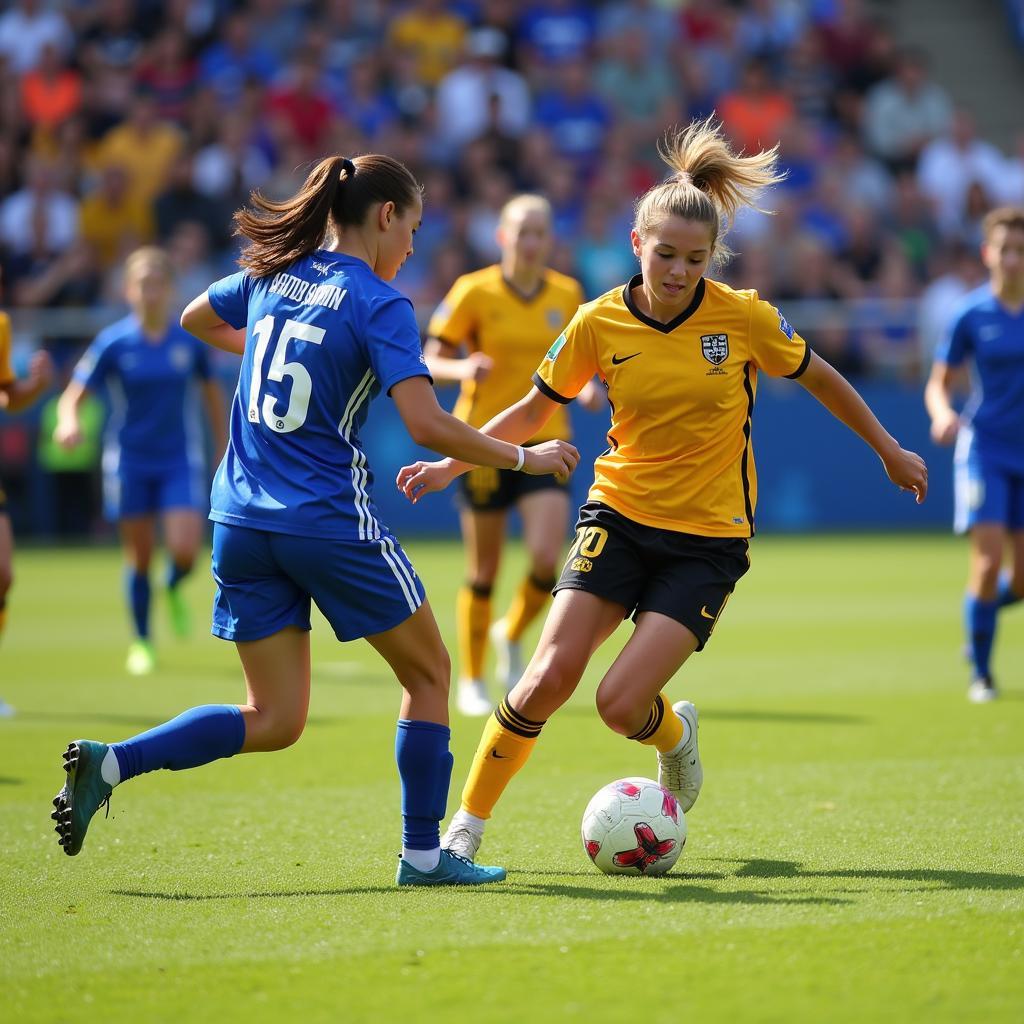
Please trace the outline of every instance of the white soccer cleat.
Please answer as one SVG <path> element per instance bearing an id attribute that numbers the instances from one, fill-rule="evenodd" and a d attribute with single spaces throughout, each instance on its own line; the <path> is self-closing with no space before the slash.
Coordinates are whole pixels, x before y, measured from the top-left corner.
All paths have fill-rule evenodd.
<path id="1" fill-rule="evenodd" d="M 459 822 L 457 814 L 452 820 L 440 841 L 441 848 L 473 862 L 482 842 L 483 835 L 464 824 Z"/>
<path id="2" fill-rule="evenodd" d="M 967 697 L 970 702 L 978 704 L 994 701 L 998 697 L 998 693 L 991 679 L 979 677 L 973 680 L 970 685 L 967 692 Z"/>
<path id="3" fill-rule="evenodd" d="M 696 801 L 703 783 L 703 772 L 698 750 L 698 711 L 690 701 L 680 701 L 673 705 L 672 711 L 688 725 L 690 739 L 676 752 L 658 753 L 658 783 L 675 796 L 683 812 L 688 813 Z"/>
<path id="4" fill-rule="evenodd" d="M 507 633 L 507 626 L 504 618 L 494 622 L 490 630 L 490 638 L 495 650 L 495 674 L 498 681 L 504 688 L 507 693 L 518 683 L 524 672 L 524 667 L 520 642 L 509 640 Z"/>
<path id="5" fill-rule="evenodd" d="M 467 716 L 480 717 L 489 715 L 493 711 L 493 706 L 487 694 L 485 685 L 482 680 L 474 679 L 466 680 L 459 680 L 456 704 L 459 712 Z"/>

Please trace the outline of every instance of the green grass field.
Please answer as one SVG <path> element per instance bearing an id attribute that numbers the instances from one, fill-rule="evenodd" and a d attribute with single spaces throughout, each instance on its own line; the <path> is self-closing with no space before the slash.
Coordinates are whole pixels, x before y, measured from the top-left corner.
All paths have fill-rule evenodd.
<path id="1" fill-rule="evenodd" d="M 82 855 L 66 859 L 51 832 L 50 799 L 62 783 L 60 752 L 72 737 L 118 740 L 194 704 L 240 699 L 240 676 L 233 648 L 205 634 L 211 587 L 205 566 L 188 585 L 198 620 L 188 644 L 162 643 L 159 674 L 139 682 L 121 671 L 128 635 L 116 552 L 19 550 L 7 637 L 0 652 L 0 693 L 20 714 L 0 723 L 0 1017 L 7 1021 L 282 1021 L 666 1021 L 1020 1021 L 1024 1010 L 1024 607 L 1003 616 L 995 666 L 1005 699 L 981 708 L 967 703 L 958 611 L 967 550 L 952 537 L 824 538 L 756 541 L 753 563 L 710 645 L 669 687 L 673 699 L 688 695 L 701 709 L 705 790 L 690 816 L 688 849 L 665 879 L 607 878 L 593 870 L 579 846 L 579 817 L 592 792 L 615 777 L 654 773 L 653 753 L 607 732 L 593 711 L 593 686 L 627 632 L 624 627 L 600 652 L 573 702 L 548 725 L 532 761 L 512 785 L 488 833 L 484 860 L 509 866 L 508 883 L 479 890 L 396 890 L 392 885 L 399 838 L 398 787 L 392 754 L 398 689 L 366 644 L 338 645 L 321 619 L 314 628 L 314 681 L 309 727 L 300 743 L 281 753 L 237 758 L 192 772 L 151 774 L 115 791 L 109 820 L 96 819 Z M 456 544 L 409 544 L 447 638 L 461 565 Z M 453 808 L 482 723 L 455 716 Z M 511 553 L 501 593 L 508 595 L 521 561 Z"/>

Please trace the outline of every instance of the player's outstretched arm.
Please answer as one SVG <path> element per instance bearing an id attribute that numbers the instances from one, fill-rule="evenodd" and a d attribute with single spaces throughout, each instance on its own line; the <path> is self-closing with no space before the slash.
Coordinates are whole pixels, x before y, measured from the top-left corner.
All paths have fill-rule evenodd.
<path id="1" fill-rule="evenodd" d="M 419 444 L 447 454 L 449 458 L 434 463 L 420 462 L 402 468 L 396 479 L 397 486 L 411 501 L 447 486 L 455 477 L 477 465 L 487 465 L 499 468 L 516 468 L 521 444 L 537 433 L 559 406 L 534 388 L 519 402 L 500 413 L 478 431 L 447 413 L 440 407 L 426 378 L 416 377 L 401 382 L 392 389 L 391 394 L 412 437 Z M 563 441 L 550 441 L 524 450 L 524 462 L 520 469 L 531 474 L 556 474 L 566 476 L 575 468 L 579 455 L 575 447 Z"/>
<path id="2" fill-rule="evenodd" d="M 79 407 L 89 392 L 88 388 L 78 380 L 72 379 L 58 400 L 56 423 L 53 436 L 54 441 L 66 449 L 74 448 L 82 439 L 79 417 Z"/>
<path id="3" fill-rule="evenodd" d="M 183 328 L 205 343 L 217 348 L 240 355 L 244 354 L 246 333 L 244 328 L 237 329 L 224 322 L 214 310 L 206 293 L 202 293 L 191 301 L 181 314 L 180 323 Z"/>
<path id="4" fill-rule="evenodd" d="M 10 413 L 17 413 L 31 406 L 50 386 L 54 377 L 54 366 L 50 356 L 45 350 L 39 350 L 32 356 L 27 376 L 0 387 L 0 406 Z"/>
<path id="5" fill-rule="evenodd" d="M 807 369 L 797 380 L 838 419 L 861 437 L 879 456 L 890 480 L 903 490 L 913 492 L 919 504 L 925 500 L 927 489 L 927 468 L 923 459 L 915 453 L 903 449 L 896 440 L 884 429 L 871 410 L 851 384 L 827 362 L 812 353 Z"/>
<path id="6" fill-rule="evenodd" d="M 458 350 L 436 338 L 428 338 L 424 348 L 424 359 L 435 383 L 443 383 L 460 382 L 470 380 L 478 383 L 487 378 L 493 366 L 493 359 L 481 352 L 471 352 L 464 356 L 458 354 Z"/>
<path id="7" fill-rule="evenodd" d="M 942 362 L 935 362 L 925 389 L 925 404 L 931 420 L 931 436 L 936 443 L 942 445 L 951 445 L 956 439 L 960 425 L 960 418 L 952 404 L 954 392 L 962 388 L 966 374 L 963 368 L 950 366 Z"/>

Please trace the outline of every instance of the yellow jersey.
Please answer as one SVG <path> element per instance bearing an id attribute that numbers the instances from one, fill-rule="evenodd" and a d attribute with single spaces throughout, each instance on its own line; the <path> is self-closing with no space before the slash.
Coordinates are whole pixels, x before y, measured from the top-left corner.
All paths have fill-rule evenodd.
<path id="1" fill-rule="evenodd" d="M 11 364 L 11 331 L 9 317 L 4 313 L 0 312 L 0 386 L 12 383 L 15 379 Z"/>
<path id="2" fill-rule="evenodd" d="M 482 352 L 493 360 L 493 368 L 484 381 L 464 381 L 453 415 L 478 428 L 519 400 L 530 390 L 531 377 L 554 335 L 566 326 L 584 298 L 580 285 L 574 279 L 547 268 L 539 286 L 531 296 L 523 295 L 503 277 L 500 266 L 494 265 L 458 278 L 429 322 L 427 334 L 449 346 Z M 567 410 L 559 410 L 529 443 L 571 436 Z"/>
<path id="3" fill-rule="evenodd" d="M 626 285 L 583 305 L 547 353 L 533 379 L 543 394 L 563 404 L 572 400 L 596 372 L 606 384 L 612 411 L 608 450 L 597 459 L 590 499 L 600 501 L 632 520 L 650 526 L 709 537 L 752 537 L 758 485 L 749 436 L 758 372 L 795 378 L 805 371 L 811 351 L 777 309 L 750 290 L 736 290 L 716 281 L 701 279 L 689 307 L 665 325 L 641 313 L 630 292 L 642 283 L 639 274 Z"/>

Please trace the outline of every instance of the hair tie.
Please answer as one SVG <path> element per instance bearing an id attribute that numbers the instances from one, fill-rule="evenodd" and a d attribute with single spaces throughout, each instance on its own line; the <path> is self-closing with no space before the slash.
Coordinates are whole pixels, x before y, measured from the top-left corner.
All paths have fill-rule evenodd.
<path id="1" fill-rule="evenodd" d="M 352 160 L 348 158 L 342 158 L 341 165 L 342 170 L 346 173 L 347 178 L 352 178 L 356 172 L 356 167 Z"/>

